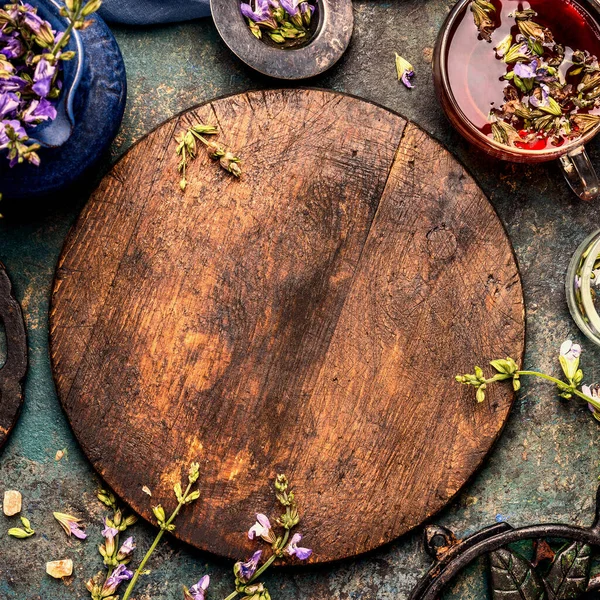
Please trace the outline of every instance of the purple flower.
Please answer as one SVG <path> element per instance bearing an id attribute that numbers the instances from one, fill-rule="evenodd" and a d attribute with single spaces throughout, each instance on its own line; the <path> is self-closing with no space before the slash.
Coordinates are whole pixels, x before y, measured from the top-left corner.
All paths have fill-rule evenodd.
<path id="1" fill-rule="evenodd" d="M 87 535 L 80 526 L 81 520 L 77 518 L 67 514 L 55 512 L 53 514 L 55 518 L 59 523 L 68 536 L 72 535 L 82 540 L 87 538 Z"/>
<path id="2" fill-rule="evenodd" d="M 11 113 L 15 112 L 19 109 L 21 101 L 18 96 L 13 93 L 0 93 L 0 118 L 4 118 Z"/>
<path id="3" fill-rule="evenodd" d="M 124 581 L 130 581 L 134 574 L 126 568 L 125 565 L 118 565 L 111 575 L 106 580 L 102 589 L 102 597 L 106 597 L 114 595 L 120 585 Z"/>
<path id="4" fill-rule="evenodd" d="M 207 574 L 200 579 L 198 583 L 188 590 L 189 589 L 184 588 L 184 596 L 185 600 L 204 600 L 206 591 L 208 589 L 210 582 L 210 578 Z"/>
<path id="5" fill-rule="evenodd" d="M 42 30 L 43 27 L 47 27 L 49 24 L 43 19 L 37 15 L 37 10 L 32 6 L 28 4 L 23 4 L 22 6 L 27 10 L 22 12 L 22 20 L 34 33 L 39 34 Z"/>
<path id="6" fill-rule="evenodd" d="M 50 120 L 54 120 L 58 114 L 55 107 L 51 102 L 44 98 L 37 100 L 33 100 L 25 110 L 21 113 L 20 117 L 23 123 L 30 124 L 37 124 L 43 121 Z M 0 117 L 2 113 L 0 108 Z"/>
<path id="7" fill-rule="evenodd" d="M 136 548 L 133 537 L 128 537 L 122 545 L 118 552 L 117 556 L 117 560 L 121 562 L 127 560 Z"/>
<path id="8" fill-rule="evenodd" d="M 277 24 L 270 10 L 269 1 L 267 0 L 251 0 L 254 5 L 247 3 L 241 3 L 240 8 L 242 15 L 248 19 L 260 25 L 274 29 L 277 29 Z"/>
<path id="9" fill-rule="evenodd" d="M 415 74 L 412 64 L 396 53 L 395 61 L 398 79 L 402 81 L 405 86 L 410 89 L 414 88 L 414 86 L 411 82 L 412 78 Z"/>
<path id="10" fill-rule="evenodd" d="M 244 582 L 248 582 L 252 577 L 256 571 L 262 554 L 262 550 L 257 550 L 253 555 L 247 562 L 237 562 L 234 566 L 234 573 L 239 580 Z"/>
<path id="11" fill-rule="evenodd" d="M 302 540 L 302 534 L 296 533 L 292 538 L 289 543 L 285 550 L 285 552 L 291 556 L 296 556 L 300 560 L 305 560 L 309 558 L 312 554 L 312 550 L 307 548 L 298 547 L 297 544 Z"/>
<path id="12" fill-rule="evenodd" d="M 41 97 L 44 98 L 49 94 L 52 86 L 52 81 L 56 72 L 56 65 L 51 64 L 51 63 L 43 57 L 38 63 L 35 70 L 33 78 L 34 84 L 32 87 L 33 91 Z"/>
<path id="13" fill-rule="evenodd" d="M 514 66 L 513 71 L 515 75 L 522 79 L 532 79 L 536 77 L 538 66 L 538 62 L 536 58 L 529 63 L 517 62 Z"/>
<path id="14" fill-rule="evenodd" d="M 529 104 L 535 108 L 539 108 L 540 106 L 545 107 L 549 106 L 550 102 L 549 101 L 549 93 L 550 91 L 548 86 L 542 83 L 540 87 L 541 91 L 541 101 L 537 96 L 533 94 L 529 97 Z"/>
<path id="15" fill-rule="evenodd" d="M 299 6 L 300 0 L 280 0 L 280 3 L 284 10 L 292 17 L 297 15 L 299 11 Z"/>
<path id="16" fill-rule="evenodd" d="M 2 54 L 8 59 L 12 59 L 20 57 L 23 53 L 24 47 L 16 32 L 9 34 L 2 34 L 0 31 L 0 54 Z"/>
<path id="17" fill-rule="evenodd" d="M 105 527 L 102 531 L 102 536 L 106 538 L 114 538 L 119 532 L 117 529 L 109 525 L 107 519 L 105 519 L 104 524 L 105 522 Z"/>
<path id="18" fill-rule="evenodd" d="M 252 540 L 256 536 L 260 537 L 267 542 L 272 544 L 276 541 L 276 537 L 272 529 L 269 519 L 263 514 L 257 514 L 257 519 L 256 523 L 252 526 L 248 532 L 248 538 Z"/>
<path id="19" fill-rule="evenodd" d="M 15 75 L 11 75 L 7 77 L 0 77 L 0 93 L 13 92 L 17 92 L 22 90 L 27 87 L 27 81 Z"/>

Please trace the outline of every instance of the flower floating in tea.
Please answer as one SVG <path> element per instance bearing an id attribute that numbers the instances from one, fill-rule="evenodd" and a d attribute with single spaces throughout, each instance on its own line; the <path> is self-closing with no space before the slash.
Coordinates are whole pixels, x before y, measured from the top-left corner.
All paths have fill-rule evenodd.
<path id="1" fill-rule="evenodd" d="M 506 146 L 529 150 L 543 150 L 549 146 L 558 147 L 579 138 L 600 124 L 600 84 L 600 67 L 597 57 L 584 50 L 573 50 L 560 43 L 549 29 L 536 22 L 537 13 L 530 9 L 511 13 L 516 27 L 495 46 L 496 59 L 506 63 L 504 102 L 499 108 L 492 109 L 488 118 L 493 139 Z M 489 42 L 495 27 L 495 7 L 483 0 L 473 0 L 471 7 L 480 34 Z"/>
<path id="2" fill-rule="evenodd" d="M 496 8 L 492 3 L 486 0 L 473 0 L 470 7 L 476 25 L 482 38 L 490 42 L 492 33 L 496 27 Z"/>
<path id="3" fill-rule="evenodd" d="M 248 4 L 243 1 L 240 6 L 241 13 L 246 19 L 253 35 L 259 39 L 263 39 L 264 32 L 274 43 L 287 47 L 293 47 L 308 40 L 313 13 L 316 9 L 316 0 L 249 0 Z"/>
<path id="4" fill-rule="evenodd" d="M 75 52 L 63 50 L 68 45 L 73 29 L 84 29 L 92 23 L 86 18 L 100 7 L 101 0 L 89 0 L 86 4 L 79 0 L 67 0 L 60 14 L 67 19 L 68 25 L 65 31 L 54 31 L 50 23 L 40 17 L 33 6 L 22 2 L 5 4 L 0 7 L 0 151 L 6 150 L 10 167 L 25 162 L 35 165 L 40 165 L 39 144 L 30 141 L 30 134 L 41 123 L 55 120 L 57 115 L 56 104 L 61 94 L 62 82 L 62 63 L 75 58 Z"/>

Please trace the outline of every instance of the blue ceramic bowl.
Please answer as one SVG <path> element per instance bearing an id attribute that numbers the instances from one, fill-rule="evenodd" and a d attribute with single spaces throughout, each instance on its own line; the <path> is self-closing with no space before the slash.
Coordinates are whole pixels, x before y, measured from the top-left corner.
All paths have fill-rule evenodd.
<path id="1" fill-rule="evenodd" d="M 4 152 L 0 151 L 0 191 L 6 199 L 22 199 L 47 195 L 58 192 L 79 180 L 88 169 L 93 166 L 106 150 L 118 131 L 124 111 L 126 96 L 126 80 L 125 69 L 119 48 L 111 32 L 102 20 L 94 14 L 92 26 L 82 31 L 74 32 L 66 49 L 77 52 L 76 59 L 64 63 L 63 88 L 57 107 L 57 117 L 54 121 L 41 124 L 30 131 L 30 137 L 42 145 L 39 153 L 42 164 L 38 167 L 28 164 L 18 165 L 10 169 Z M 67 27 L 66 20 L 59 15 L 60 4 L 54 0 L 28 0 L 30 4 L 37 7 L 39 15 L 50 22 L 54 29 L 63 30 Z"/>

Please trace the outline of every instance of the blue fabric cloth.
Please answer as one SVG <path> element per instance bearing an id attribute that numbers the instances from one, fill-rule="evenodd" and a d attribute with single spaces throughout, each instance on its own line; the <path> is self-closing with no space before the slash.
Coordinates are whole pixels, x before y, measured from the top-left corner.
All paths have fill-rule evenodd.
<path id="1" fill-rule="evenodd" d="M 154 23 L 162 23 L 188 20 L 208 16 L 210 12 L 209 0 L 104 0 L 99 14 L 106 20 L 112 22 L 118 22 L 135 25 L 142 25 Z"/>

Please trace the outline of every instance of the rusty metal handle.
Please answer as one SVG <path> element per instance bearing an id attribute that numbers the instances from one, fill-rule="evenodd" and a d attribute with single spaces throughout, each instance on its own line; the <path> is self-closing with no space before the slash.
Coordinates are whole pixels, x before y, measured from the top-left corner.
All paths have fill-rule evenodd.
<path id="1" fill-rule="evenodd" d="M 0 320 L 3 324 L 6 336 L 7 355 L 5 364 L 0 369 L 0 448 L 5 441 L 16 420 L 21 406 L 22 396 L 21 382 L 25 376 L 27 368 L 27 352 L 26 333 L 21 308 L 12 292 L 12 286 L 5 269 L 4 265 L 0 262 Z"/>

